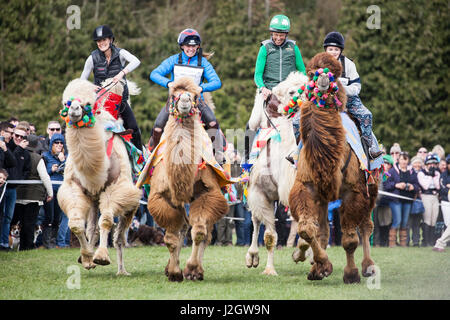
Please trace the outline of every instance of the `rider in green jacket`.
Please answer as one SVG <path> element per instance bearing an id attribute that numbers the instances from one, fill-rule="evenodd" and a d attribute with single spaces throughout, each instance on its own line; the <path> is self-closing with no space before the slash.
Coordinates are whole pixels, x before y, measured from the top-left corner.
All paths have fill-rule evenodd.
<path id="1" fill-rule="evenodd" d="M 261 46 L 257 57 L 255 69 L 254 80 L 265 101 L 271 93 L 272 88 L 286 79 L 291 72 L 298 71 L 306 75 L 306 71 L 300 50 L 295 41 L 288 39 L 288 34 L 290 30 L 290 21 L 288 17 L 284 15 L 276 15 L 270 20 L 269 30 L 272 38 L 261 42 Z M 245 160 L 248 160 L 248 158 L 255 132 L 249 128 L 247 123 L 245 150 L 246 155 Z"/>

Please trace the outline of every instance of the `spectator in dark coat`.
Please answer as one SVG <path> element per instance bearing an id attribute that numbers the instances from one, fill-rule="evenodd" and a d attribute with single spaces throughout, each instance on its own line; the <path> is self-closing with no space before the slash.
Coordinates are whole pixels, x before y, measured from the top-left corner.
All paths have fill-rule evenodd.
<path id="1" fill-rule="evenodd" d="M 447 228 L 450 226 L 450 204 L 449 200 L 450 186 L 450 154 L 446 156 L 446 161 L 447 165 L 446 170 L 442 172 L 440 179 L 440 191 L 441 207 L 445 224 Z"/>
<path id="2" fill-rule="evenodd" d="M 9 175 L 8 180 L 22 180 L 27 179 L 31 169 L 31 162 L 29 152 L 25 150 L 28 145 L 26 130 L 26 128 L 18 126 L 14 130 L 13 137 L 7 144 L 8 149 L 10 149 L 16 160 L 16 166 L 7 169 Z M 0 236 L 0 250 L 9 251 L 9 242 L 10 224 L 13 217 L 17 194 L 16 189 L 17 185 L 12 184 L 8 184 L 4 196 L 3 211 L 4 213 L 2 221 L 2 228 Z"/>
<path id="3" fill-rule="evenodd" d="M 26 150 L 30 152 L 31 170 L 27 180 L 41 180 L 44 184 L 22 184 L 17 187 L 17 199 L 12 223 L 13 225 L 20 222 L 20 250 L 25 250 L 34 249 L 34 235 L 35 227 L 39 211 L 39 207 L 43 205 L 44 200 L 48 201 L 52 199 L 53 193 L 50 178 L 48 175 L 43 159 L 37 152 L 39 148 L 39 138 L 35 135 L 29 135 L 28 140 L 29 144 Z"/>

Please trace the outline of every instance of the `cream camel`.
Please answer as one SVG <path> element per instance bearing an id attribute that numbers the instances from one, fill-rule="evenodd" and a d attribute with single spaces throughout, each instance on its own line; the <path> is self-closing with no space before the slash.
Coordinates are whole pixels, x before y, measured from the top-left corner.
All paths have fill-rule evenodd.
<path id="1" fill-rule="evenodd" d="M 277 243 L 277 234 L 275 228 L 274 202 L 278 201 L 288 207 L 288 198 L 296 173 L 296 168 L 285 158 L 295 152 L 297 146 L 293 128 L 292 119 L 287 114 L 283 114 L 283 108 L 296 93 L 299 88 L 307 82 L 307 77 L 299 72 L 294 72 L 289 75 L 287 79 L 272 89 L 272 96 L 264 110 L 262 95 L 256 94 L 255 103 L 249 122 L 250 130 L 256 130 L 259 126 L 262 132 L 255 138 L 257 139 L 269 132 L 266 137 L 270 136 L 251 169 L 248 191 L 248 200 L 249 208 L 252 213 L 253 230 L 252 243 L 246 255 L 246 267 L 257 267 L 259 263 L 258 237 L 261 221 L 265 226 L 264 241 L 268 254 L 267 263 L 263 273 L 269 275 L 277 275 L 273 262 L 274 250 Z"/>
<path id="2" fill-rule="evenodd" d="M 70 82 L 64 91 L 62 100 L 66 107 L 67 123 L 66 138 L 69 154 L 66 164 L 64 180 L 58 192 L 58 201 L 62 209 L 67 215 L 69 219 L 69 227 L 79 240 L 81 248 L 81 264 L 87 269 L 93 268 L 97 265 L 105 265 L 110 264 L 110 260 L 107 247 L 108 235 L 114 223 L 114 217 L 119 217 L 119 221 L 114 233 L 114 245 L 117 250 L 118 274 L 128 275 L 123 262 L 123 249 L 126 243 L 125 234 L 138 207 L 141 194 L 139 190 L 134 186 L 131 175 L 131 169 L 126 148 L 122 138 L 104 129 L 105 123 L 117 121 L 112 115 L 101 107 L 93 113 L 91 109 L 96 99 L 95 86 L 87 80 L 75 79 Z M 121 95 L 123 88 L 119 82 L 110 91 Z M 100 243 L 94 254 L 93 250 L 98 239 L 97 222 L 100 230 Z M 101 218 L 97 219 L 99 210 Z M 85 226 L 87 221 L 87 231 Z"/>

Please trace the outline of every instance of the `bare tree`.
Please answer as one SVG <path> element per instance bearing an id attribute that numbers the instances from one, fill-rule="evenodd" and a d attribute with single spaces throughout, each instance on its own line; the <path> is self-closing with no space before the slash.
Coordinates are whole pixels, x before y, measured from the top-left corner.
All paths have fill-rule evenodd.
<path id="1" fill-rule="evenodd" d="M 248 29 L 250 29 L 252 25 L 252 8 L 253 0 L 248 0 Z"/>
<path id="2" fill-rule="evenodd" d="M 96 4 L 95 11 L 94 19 L 97 21 L 98 20 L 99 8 L 100 4 L 100 0 L 96 0 Z"/>
<path id="3" fill-rule="evenodd" d="M 3 40 L 4 39 L 0 38 L 0 64 L 1 68 L 0 73 L 0 90 L 3 91 L 5 90 L 4 85 L 4 67 L 3 69 L 4 63 L 4 55 Z"/>
<path id="4" fill-rule="evenodd" d="M 270 0 L 265 0 L 265 14 L 266 18 L 269 18 L 270 10 Z"/>

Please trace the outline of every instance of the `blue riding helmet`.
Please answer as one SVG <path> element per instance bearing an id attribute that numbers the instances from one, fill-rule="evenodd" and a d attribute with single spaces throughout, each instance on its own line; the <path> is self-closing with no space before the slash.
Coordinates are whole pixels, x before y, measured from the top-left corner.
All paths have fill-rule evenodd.
<path id="1" fill-rule="evenodd" d="M 180 46 L 183 45 L 200 45 L 201 43 L 201 39 L 200 35 L 196 30 L 187 28 L 180 33 L 178 37 L 178 41 L 177 41 Z"/>

